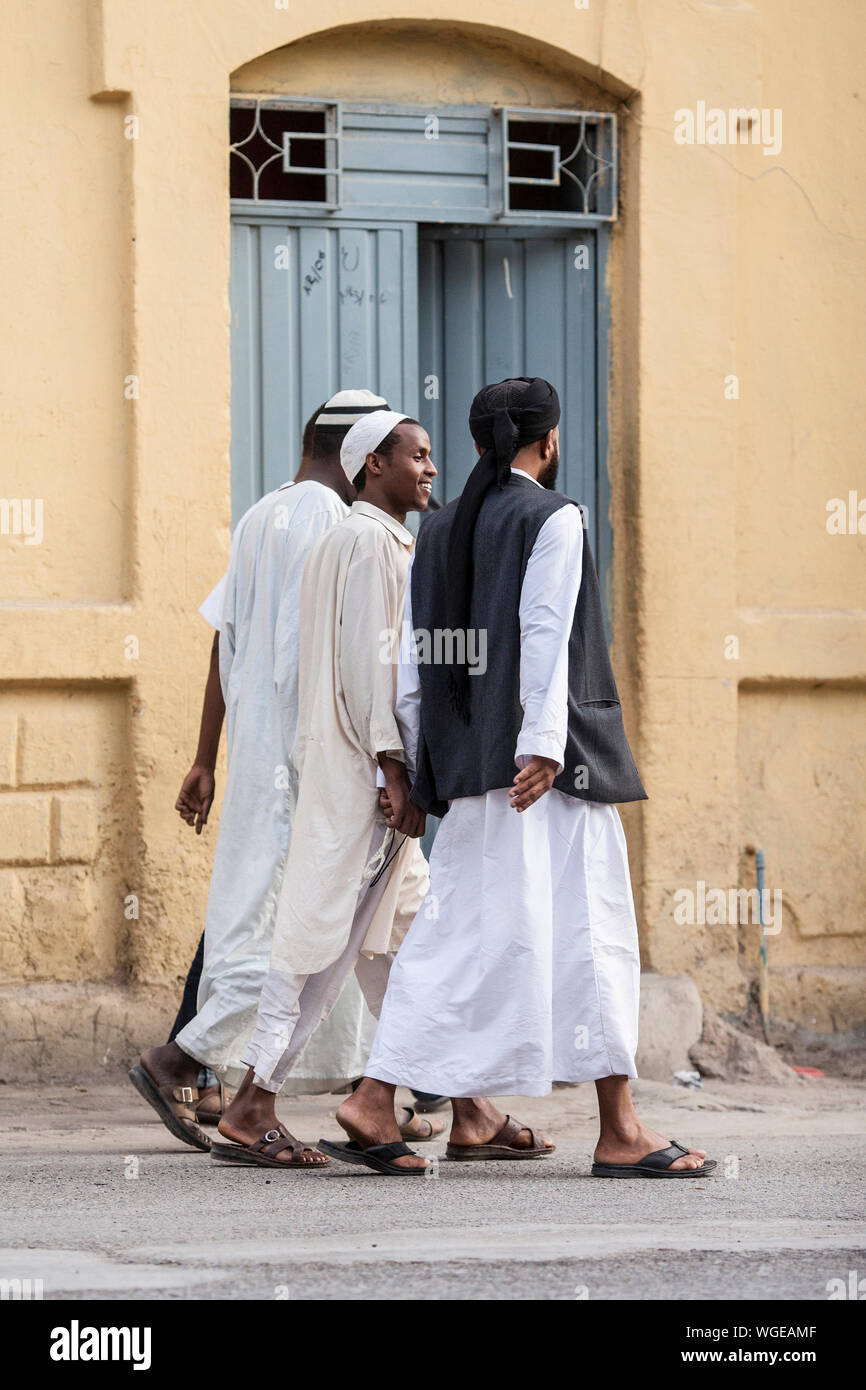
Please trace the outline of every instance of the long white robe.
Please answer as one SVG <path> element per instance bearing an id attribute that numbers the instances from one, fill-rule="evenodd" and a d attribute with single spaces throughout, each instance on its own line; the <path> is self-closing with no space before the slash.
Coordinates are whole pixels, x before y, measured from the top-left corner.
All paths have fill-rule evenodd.
<path id="1" fill-rule="evenodd" d="M 348 518 L 321 540 L 310 555 L 303 577 L 300 606 L 301 626 L 299 712 L 296 759 L 300 780 L 293 835 L 279 902 L 271 961 L 272 969 L 293 975 L 315 975 L 337 961 L 347 944 L 367 864 L 370 841 L 379 812 L 376 779 L 379 753 L 405 757 L 394 713 L 398 642 L 403 616 L 409 560 L 414 538 L 400 523 L 370 503 L 356 501 Z M 371 920 L 362 948 L 368 955 L 383 954 L 397 947 L 427 890 L 427 868 L 417 840 L 398 837 L 387 886 Z"/>
<path id="2" fill-rule="evenodd" d="M 242 1058 L 254 1025 L 259 996 L 268 967 L 278 896 L 288 848 L 297 790 L 297 771 L 288 752 L 295 742 L 298 693 L 298 610 L 301 578 L 306 559 L 317 540 L 349 513 L 334 491 L 316 482 L 285 485 L 261 499 L 243 516 L 235 531 L 228 574 L 203 606 L 206 618 L 220 628 L 220 673 L 225 698 L 228 767 L 207 910 L 204 965 L 198 996 L 198 1014 L 176 1038 L 181 1048 L 234 1082 L 244 1074 Z M 362 1073 L 374 1025 L 355 980 L 350 980 L 327 1025 L 316 1033 L 286 1087 L 294 1091 L 331 1089 Z"/>
<path id="3" fill-rule="evenodd" d="M 554 1081 L 578 1082 L 616 1074 L 634 1076 L 639 988 L 638 942 L 624 833 L 615 806 L 579 800 L 552 789 L 522 814 L 511 808 L 508 789 L 495 789 L 482 796 L 453 800 L 442 822 L 430 858 L 431 891 L 408 932 L 393 967 L 367 1071 L 372 1078 L 446 1095 L 547 1094 Z M 515 769 L 535 755 L 555 758 L 562 770 L 567 731 L 568 643 L 580 584 L 582 539 L 579 509 L 565 506 L 544 522 L 528 562 L 520 597 L 520 695 L 524 716 L 515 751 Z M 418 735 L 421 692 L 411 640 L 401 647 L 396 713 L 408 759 L 413 762 Z M 411 632 L 411 595 L 404 627 Z"/>

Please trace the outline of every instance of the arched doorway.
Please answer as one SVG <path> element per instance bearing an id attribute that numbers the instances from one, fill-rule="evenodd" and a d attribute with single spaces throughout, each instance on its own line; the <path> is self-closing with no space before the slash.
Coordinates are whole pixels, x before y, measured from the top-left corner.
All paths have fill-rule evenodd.
<path id="1" fill-rule="evenodd" d="M 366 385 L 426 424 L 433 442 L 442 502 L 459 493 L 473 458 L 465 424 L 470 397 L 484 381 L 519 374 L 546 374 L 560 390 L 564 403 L 562 488 L 584 505 L 596 552 L 602 562 L 609 553 L 606 459 L 607 387 L 605 269 L 609 228 L 616 214 L 616 129 L 611 100 L 587 83 L 500 51 L 493 62 L 455 30 L 450 64 L 443 54 L 450 42 L 440 32 L 423 40 L 436 46 L 429 102 L 373 101 L 333 85 L 333 71 L 349 72 L 329 47 L 331 91 L 317 94 L 325 35 L 265 56 L 235 76 L 232 106 L 232 494 L 235 519 L 263 492 L 282 483 L 297 467 L 303 422 L 322 399 L 348 385 Z M 377 34 L 378 26 L 357 26 L 346 53 L 364 44 L 389 73 L 399 61 L 393 34 Z M 467 87 L 486 98 L 476 103 L 443 99 L 466 96 Z M 415 32 L 411 44 L 417 71 L 419 35 Z"/>

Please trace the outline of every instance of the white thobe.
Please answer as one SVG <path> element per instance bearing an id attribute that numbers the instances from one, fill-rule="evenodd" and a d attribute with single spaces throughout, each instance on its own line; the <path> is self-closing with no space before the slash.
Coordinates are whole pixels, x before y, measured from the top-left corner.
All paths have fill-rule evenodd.
<path id="1" fill-rule="evenodd" d="M 245 1056 L 260 1087 L 275 1092 L 292 1069 L 300 1047 L 355 974 L 372 1011 L 377 1013 L 392 956 L 428 890 L 427 866 L 418 842 L 386 828 L 377 800 L 378 754 L 385 753 L 402 760 L 404 755 L 394 711 L 398 637 L 401 630 L 412 536 L 400 523 L 369 503 L 355 502 L 350 517 L 316 546 L 305 568 L 301 598 L 302 635 L 297 758 L 300 781 L 292 842 L 281 891 L 270 968 L 262 992 L 256 1029 Z"/>
<path id="2" fill-rule="evenodd" d="M 507 787 L 452 801 L 436 837 L 430 861 L 431 891 L 409 930 L 392 970 L 366 1075 L 376 1079 L 448 1096 L 549 1093 L 554 1081 L 579 1082 L 614 1075 L 635 1076 L 639 982 L 638 942 L 624 833 L 615 806 L 576 799 L 553 788 L 521 814 L 512 809 Z M 535 755 L 555 759 L 562 772 L 567 734 L 568 646 L 581 578 L 582 536 L 579 509 L 565 505 L 541 527 L 527 565 L 520 598 L 520 697 L 524 715 L 515 750 L 516 769 Z M 416 656 L 404 643 L 398 675 L 397 716 L 408 760 L 414 759 L 419 730 L 420 690 Z M 411 630 L 411 596 L 407 597 L 405 628 Z"/>
<path id="3" fill-rule="evenodd" d="M 233 1082 L 243 1074 L 243 1055 L 254 1025 L 259 997 L 268 967 L 278 896 L 287 853 L 297 789 L 297 772 L 288 751 L 295 742 L 298 694 L 298 609 L 301 578 L 306 558 L 319 537 L 349 514 L 335 491 L 316 482 L 285 485 L 261 499 L 243 516 L 234 533 L 229 571 L 202 606 L 202 613 L 220 632 L 220 672 L 225 700 L 228 766 L 207 911 L 204 960 L 196 1016 L 177 1036 L 180 1047 Z M 350 981 L 326 1027 L 316 1033 L 287 1086 L 293 1091 L 322 1091 L 343 1085 L 362 1071 L 374 1027 L 357 984 Z"/>
<path id="4" fill-rule="evenodd" d="M 354 503 L 349 517 L 319 542 L 306 564 L 301 591 L 299 713 L 295 757 L 300 779 L 292 842 L 280 894 L 271 961 L 273 968 L 292 974 L 315 975 L 336 961 L 346 946 L 367 864 L 369 845 L 379 813 L 376 778 L 380 753 L 403 760 L 404 753 L 394 712 L 398 642 L 403 618 L 409 561 L 414 539 L 402 524 L 363 499 Z M 387 887 L 361 947 L 370 955 L 396 949 L 426 892 L 427 867 L 417 841 L 405 837 L 396 851 Z"/>
<path id="5" fill-rule="evenodd" d="M 220 579 L 197 610 L 210 626 L 218 632 L 222 625 L 222 618 L 228 574 L 226 573 Z"/>

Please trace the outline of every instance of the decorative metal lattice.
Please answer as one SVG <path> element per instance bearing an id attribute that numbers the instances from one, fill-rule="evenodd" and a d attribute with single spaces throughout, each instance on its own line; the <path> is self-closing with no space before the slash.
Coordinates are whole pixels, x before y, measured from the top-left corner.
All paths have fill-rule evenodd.
<path id="1" fill-rule="evenodd" d="M 256 202 L 282 201 L 335 209 L 340 206 L 340 112 L 338 103 L 317 103 L 269 98 L 236 98 L 230 104 L 230 191 L 232 199 Z"/>
<path id="2" fill-rule="evenodd" d="M 615 219 L 617 202 L 616 133 L 615 116 L 609 113 L 552 111 L 508 108 L 503 110 L 504 216 L 533 215 L 547 219 L 584 217 L 607 221 Z"/>

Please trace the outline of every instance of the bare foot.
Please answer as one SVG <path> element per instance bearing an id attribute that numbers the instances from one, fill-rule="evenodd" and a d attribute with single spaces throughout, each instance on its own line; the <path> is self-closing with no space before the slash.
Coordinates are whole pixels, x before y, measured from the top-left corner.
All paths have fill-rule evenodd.
<path id="1" fill-rule="evenodd" d="M 452 1100 L 453 1120 L 449 1138 L 451 1143 L 470 1146 L 489 1143 L 502 1128 L 508 1118 L 487 1098 L 459 1098 Z M 516 1148 L 531 1148 L 532 1136 L 529 1128 L 523 1128 L 509 1143 Z M 546 1148 L 555 1147 L 546 1135 L 537 1134 L 537 1138 L 543 1142 Z"/>
<path id="2" fill-rule="evenodd" d="M 274 1094 L 252 1084 L 253 1072 L 249 1071 L 243 1083 L 222 1116 L 217 1127 L 220 1134 L 232 1143 L 247 1147 L 269 1134 L 274 1141 L 279 1135 L 290 1138 L 298 1142 L 280 1122 L 276 1115 Z M 311 1145 L 305 1145 L 301 1154 L 287 1149 L 276 1155 L 277 1161 L 284 1162 L 298 1161 L 299 1156 L 303 1164 L 320 1165 L 329 1163 L 327 1156 Z"/>
<path id="3" fill-rule="evenodd" d="M 671 1141 L 667 1138 L 637 1121 L 617 1131 L 607 1128 L 600 1137 L 594 1153 L 594 1161 L 598 1163 L 623 1164 L 635 1164 L 652 1152 L 668 1148 Z M 706 1156 L 705 1151 L 690 1149 L 688 1154 L 677 1159 L 670 1165 L 670 1169 L 700 1169 Z"/>
<path id="4" fill-rule="evenodd" d="M 145 1050 L 140 1056 L 140 1064 L 149 1074 L 158 1086 L 182 1086 L 195 1087 L 201 1067 L 200 1063 L 182 1050 L 175 1042 Z"/>
<path id="5" fill-rule="evenodd" d="M 359 1089 L 344 1100 L 336 1112 L 337 1120 L 349 1137 L 365 1148 L 402 1141 L 390 1094 L 383 1105 L 365 1098 L 364 1086 L 370 1087 L 367 1081 Z M 429 1161 L 416 1154 L 400 1156 L 391 1160 L 396 1166 L 412 1168 L 425 1168 L 430 1166 Z"/>

